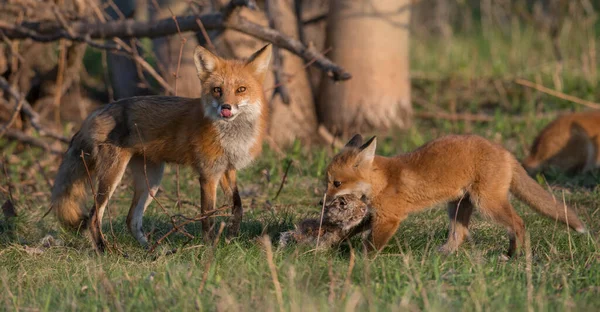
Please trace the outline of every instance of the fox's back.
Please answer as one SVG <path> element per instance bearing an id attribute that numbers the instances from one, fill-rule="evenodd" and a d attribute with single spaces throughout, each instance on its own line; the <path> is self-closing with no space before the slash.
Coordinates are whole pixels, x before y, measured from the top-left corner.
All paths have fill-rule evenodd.
<path id="1" fill-rule="evenodd" d="M 396 176 L 391 178 L 395 180 L 406 189 L 415 190 L 422 190 L 414 194 L 406 194 L 406 196 L 418 196 L 420 201 L 429 198 L 433 201 L 439 198 L 454 197 L 461 196 L 468 187 L 494 176 L 500 179 L 509 179 L 512 171 L 511 154 L 503 148 L 481 137 L 473 135 L 449 135 L 434 140 L 407 154 L 397 157 L 401 168 Z"/>
<path id="2" fill-rule="evenodd" d="M 411 165 L 412 170 L 419 174 L 431 177 L 436 176 L 440 177 L 446 175 L 470 175 L 483 167 L 494 166 L 506 162 L 506 157 L 508 153 L 504 148 L 479 136 L 473 135 L 448 135 L 429 142 L 411 153 L 401 156 L 407 163 Z"/>

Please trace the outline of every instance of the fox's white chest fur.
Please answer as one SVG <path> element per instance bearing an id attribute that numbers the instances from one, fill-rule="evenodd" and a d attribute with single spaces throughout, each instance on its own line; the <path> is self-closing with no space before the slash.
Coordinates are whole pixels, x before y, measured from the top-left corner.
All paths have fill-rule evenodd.
<path id="1" fill-rule="evenodd" d="M 251 154 L 251 150 L 257 142 L 256 143 L 260 129 L 256 122 L 252 122 L 241 117 L 231 122 L 221 123 L 217 125 L 219 140 L 224 152 L 225 160 L 229 165 L 237 170 L 243 169 L 247 166 L 254 160 L 254 156 Z"/>

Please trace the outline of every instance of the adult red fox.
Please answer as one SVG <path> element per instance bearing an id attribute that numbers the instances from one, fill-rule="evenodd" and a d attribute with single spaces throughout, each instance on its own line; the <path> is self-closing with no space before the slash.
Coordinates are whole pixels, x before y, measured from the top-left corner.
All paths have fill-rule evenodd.
<path id="1" fill-rule="evenodd" d="M 326 200 L 330 202 L 339 196 L 346 194 L 365 196 L 373 211 L 371 239 L 371 248 L 382 249 L 398 228 L 400 223 L 410 214 L 442 202 L 448 202 L 448 211 L 450 222 L 450 233 L 447 243 L 440 249 L 445 252 L 454 252 L 468 235 L 468 225 L 474 206 L 479 207 L 480 211 L 508 229 L 509 241 L 508 255 L 512 256 L 524 241 L 524 225 L 507 198 L 510 192 L 539 213 L 567 224 L 578 232 L 585 232 L 585 227 L 572 210 L 558 202 L 531 178 L 511 153 L 503 148 L 481 137 L 472 135 L 449 135 L 430 142 L 412 152 L 389 158 L 375 155 L 376 141 L 374 137 L 361 146 L 363 137 L 356 135 L 347 144 L 345 148 L 336 155 L 328 166 Z"/>
<path id="2" fill-rule="evenodd" d="M 128 98 L 109 104 L 90 114 L 72 140 L 60 166 L 52 192 L 51 205 L 62 224 L 73 228 L 88 227 L 97 248 L 102 251 L 105 245 L 100 234 L 102 217 L 108 202 L 128 166 L 132 170 L 134 190 L 133 199 L 127 219 L 127 224 L 131 232 L 140 244 L 147 246 L 147 241 L 142 230 L 143 213 L 157 191 L 162 178 L 165 162 L 192 166 L 198 173 L 201 186 L 201 211 L 206 212 L 215 209 L 217 186 L 219 182 L 226 196 L 233 198 L 233 217 L 229 232 L 234 235 L 238 233 L 243 212 L 236 182 L 236 171 L 248 166 L 261 151 L 263 139 L 266 129 L 268 106 L 263 94 L 263 80 L 268 70 L 271 57 L 271 46 L 267 45 L 256 52 L 246 61 L 222 59 L 199 46 L 195 49 L 194 58 L 203 95 L 197 99 L 167 96 L 149 96 Z M 88 218 L 82 207 L 89 184 L 86 167 L 98 183 L 95 205 Z M 203 232 L 206 238 L 213 223 L 206 218 L 202 223 Z"/>
<path id="3" fill-rule="evenodd" d="M 559 117 L 544 128 L 537 137 L 532 145 L 530 155 L 524 159 L 523 165 L 530 174 L 536 173 L 539 170 L 548 167 L 555 167 L 565 172 L 573 174 L 574 173 L 584 172 L 600 166 L 600 111 L 584 112 L 567 114 Z"/>

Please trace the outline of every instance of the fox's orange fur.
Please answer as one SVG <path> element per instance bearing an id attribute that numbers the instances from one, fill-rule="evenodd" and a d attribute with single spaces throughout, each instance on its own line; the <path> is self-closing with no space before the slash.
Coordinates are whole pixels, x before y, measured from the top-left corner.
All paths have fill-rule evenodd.
<path id="1" fill-rule="evenodd" d="M 523 160 L 523 166 L 532 174 L 547 167 L 555 167 L 563 171 L 570 173 L 574 173 L 583 172 L 600 166 L 600 111 L 584 112 L 567 114 L 559 117 L 544 128 L 535 140 L 531 148 L 530 155 Z"/>
<path id="2" fill-rule="evenodd" d="M 450 232 L 448 240 L 441 250 L 451 252 L 456 250 L 468 234 L 468 226 L 471 214 L 475 206 L 495 221 L 508 229 L 510 243 L 508 254 L 513 255 L 524 238 L 524 225 L 509 201 L 509 191 L 539 213 L 566 223 L 578 232 L 585 232 L 585 227 L 572 210 L 558 202 L 529 176 L 512 154 L 503 148 L 481 137 L 472 135 L 449 135 L 430 142 L 412 152 L 390 158 L 375 155 L 376 139 L 372 139 L 363 145 L 361 135 L 356 135 L 332 161 L 327 168 L 327 186 L 326 199 L 330 201 L 343 194 L 353 194 L 366 197 L 373 210 L 371 239 L 372 247 L 379 250 L 383 248 L 405 218 L 410 214 L 442 202 L 447 202 L 450 222 Z"/>
<path id="3" fill-rule="evenodd" d="M 146 245 L 147 241 L 142 231 L 142 217 L 145 209 L 158 189 L 166 162 L 191 166 L 198 172 L 201 186 L 201 211 L 205 212 L 215 209 L 217 184 L 220 183 L 225 195 L 233 199 L 233 218 L 229 233 L 234 235 L 238 232 L 243 212 L 236 182 L 236 171 L 245 167 L 260 153 L 266 129 L 268 106 L 263 93 L 263 81 L 269 66 L 271 55 L 271 46 L 265 46 L 246 61 L 221 59 L 201 47 L 196 48 L 194 56 L 203 96 L 196 99 L 178 97 L 154 96 L 128 98 L 105 106 L 90 115 L 73 138 L 62 162 L 52 192 L 52 206 L 59 220 L 65 225 L 72 227 L 88 226 L 98 249 L 104 249 L 100 229 L 104 209 L 127 167 L 132 170 L 134 189 L 133 199 L 127 220 L 130 231 L 142 245 Z M 96 203 L 90 214 L 89 220 L 81 206 L 85 198 L 88 180 L 85 164 L 98 183 Z M 206 238 L 212 224 L 206 218 L 203 222 L 203 230 Z"/>

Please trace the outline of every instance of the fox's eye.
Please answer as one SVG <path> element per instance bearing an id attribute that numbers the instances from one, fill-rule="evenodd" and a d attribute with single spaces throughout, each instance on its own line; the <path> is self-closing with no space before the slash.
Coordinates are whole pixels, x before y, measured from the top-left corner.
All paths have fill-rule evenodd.
<path id="1" fill-rule="evenodd" d="M 238 88 L 237 91 L 239 93 L 245 92 L 246 91 L 246 87 L 242 86 Z"/>
<path id="2" fill-rule="evenodd" d="M 342 183 L 339 181 L 334 181 L 333 183 L 335 187 L 340 187 Z"/>
<path id="3" fill-rule="evenodd" d="M 215 87 L 214 89 L 213 87 L 213 92 L 219 94 L 221 94 L 222 90 L 220 87 Z"/>

